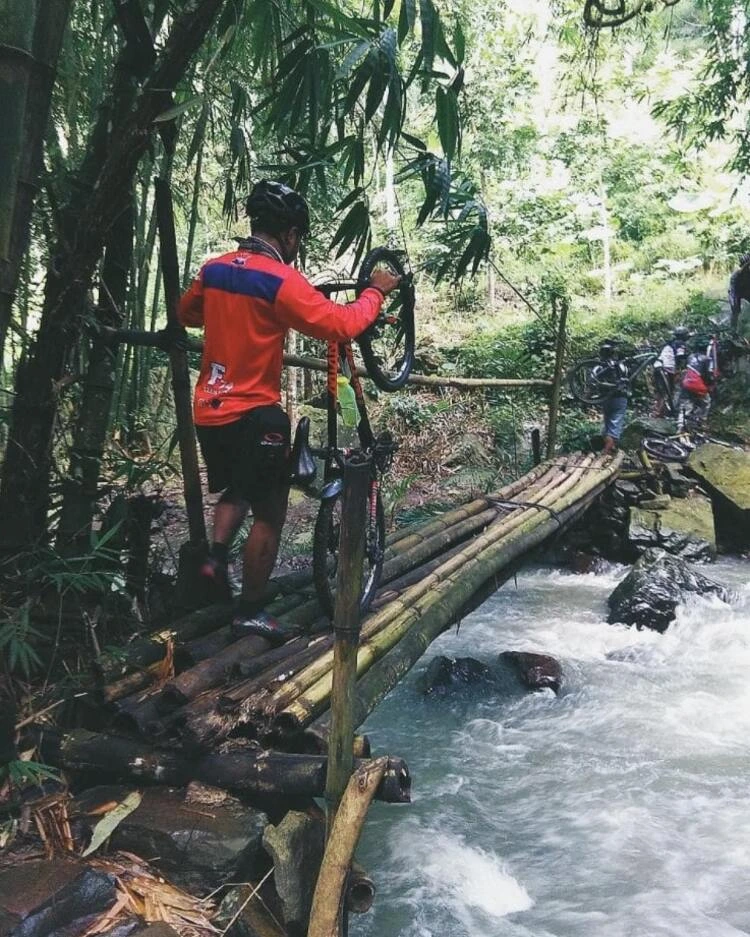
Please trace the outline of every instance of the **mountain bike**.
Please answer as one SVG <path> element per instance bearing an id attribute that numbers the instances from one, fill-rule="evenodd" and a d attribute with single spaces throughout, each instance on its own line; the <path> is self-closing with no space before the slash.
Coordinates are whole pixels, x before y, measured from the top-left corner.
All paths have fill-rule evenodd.
<path id="1" fill-rule="evenodd" d="M 679 433 L 672 436 L 664 436 L 656 434 L 641 439 L 641 448 L 650 456 L 662 462 L 674 462 L 683 463 L 687 462 L 692 452 L 701 445 L 710 443 L 741 452 L 742 447 L 697 431 Z"/>
<path id="2" fill-rule="evenodd" d="M 390 467 L 397 445 L 389 432 L 375 435 L 368 417 L 364 394 L 351 343 L 328 342 L 327 350 L 326 408 L 327 412 L 327 438 L 325 448 L 314 448 L 309 445 L 310 418 L 302 418 L 297 426 L 292 451 L 292 483 L 321 498 L 313 536 L 313 581 L 322 608 L 329 617 L 333 616 L 341 527 L 344 461 L 358 452 L 369 456 L 371 469 L 368 493 L 365 548 L 360 609 L 363 614 L 368 608 L 380 583 L 385 549 L 385 523 L 381 492 L 381 478 Z M 399 255 L 385 248 L 375 248 L 365 257 L 356 281 L 338 280 L 316 285 L 327 296 L 346 292 L 360 294 L 367 286 L 373 270 L 383 265 L 402 278 L 399 287 L 388 297 L 378 320 L 358 340 L 368 374 L 382 390 L 396 390 L 406 382 L 413 366 L 415 347 L 414 309 L 415 295 L 411 274 L 406 271 Z M 356 400 L 358 448 L 340 447 L 338 439 L 338 377 L 341 372 L 349 379 Z M 316 493 L 312 487 L 316 474 L 316 458 L 323 459 L 323 489 Z"/>
<path id="3" fill-rule="evenodd" d="M 615 384 L 599 378 L 596 372 L 603 362 L 597 357 L 589 357 L 577 360 L 567 372 L 567 382 L 571 395 L 580 402 L 589 405 L 601 404 L 617 389 Z M 628 368 L 629 382 L 632 386 L 639 377 L 643 375 L 659 356 L 659 352 L 652 349 L 645 349 L 626 355 L 620 354 L 619 359 Z M 652 380 L 659 383 L 659 390 L 666 400 L 668 412 L 672 417 L 675 413 L 671 390 L 666 382 L 666 377 L 660 370 L 654 369 Z"/>

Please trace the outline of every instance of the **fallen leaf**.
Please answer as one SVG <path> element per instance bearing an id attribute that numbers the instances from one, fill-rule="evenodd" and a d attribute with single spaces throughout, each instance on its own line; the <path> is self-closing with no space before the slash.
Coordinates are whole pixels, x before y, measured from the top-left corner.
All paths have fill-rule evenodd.
<path id="1" fill-rule="evenodd" d="M 133 791 L 97 823 L 93 830 L 91 841 L 81 857 L 86 857 L 98 849 L 112 833 L 119 824 L 140 805 L 142 797 L 141 792 Z"/>

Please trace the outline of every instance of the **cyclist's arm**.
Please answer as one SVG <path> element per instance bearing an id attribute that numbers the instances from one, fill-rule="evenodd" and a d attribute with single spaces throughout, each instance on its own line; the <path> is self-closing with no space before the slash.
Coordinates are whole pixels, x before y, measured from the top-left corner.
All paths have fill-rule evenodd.
<path id="1" fill-rule="evenodd" d="M 177 318 L 182 325 L 188 327 L 202 327 L 204 323 L 203 300 L 202 271 L 181 298 L 178 307 Z"/>
<path id="2" fill-rule="evenodd" d="M 282 284 L 276 297 L 275 309 L 283 325 L 315 338 L 332 341 L 347 341 L 360 335 L 377 318 L 383 303 L 383 296 L 378 289 L 366 288 L 357 301 L 346 305 L 336 303 L 328 299 L 296 271 L 291 271 Z"/>

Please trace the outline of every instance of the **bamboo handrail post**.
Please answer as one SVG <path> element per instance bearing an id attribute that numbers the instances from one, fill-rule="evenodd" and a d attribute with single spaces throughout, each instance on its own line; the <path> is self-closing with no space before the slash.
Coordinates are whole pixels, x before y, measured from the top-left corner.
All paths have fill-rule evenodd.
<path id="1" fill-rule="evenodd" d="M 556 442 L 559 407 L 563 372 L 566 338 L 566 328 L 568 309 L 568 300 L 563 297 L 560 301 L 560 309 L 558 329 L 556 344 L 556 354 L 555 367 L 551 391 L 546 455 L 548 459 L 553 457 Z M 553 299 L 553 311 L 556 311 L 556 301 Z"/>
<path id="2" fill-rule="evenodd" d="M 197 548 L 206 543 L 206 532 L 195 433 L 193 427 L 189 369 L 185 350 L 173 346 L 169 353 L 172 375 L 172 380 L 186 509 L 191 543 Z M 155 183 L 155 199 L 161 251 L 161 261 L 168 321 L 170 327 L 179 327 L 177 312 L 180 295 L 180 279 L 172 199 L 168 181 L 158 178 Z"/>
<path id="3" fill-rule="evenodd" d="M 360 634 L 360 603 L 367 517 L 367 500 L 371 469 L 369 457 L 357 455 L 347 461 L 344 468 L 337 580 L 333 625 L 334 635 L 331 733 L 329 740 L 329 759 L 326 786 L 327 820 L 327 834 L 330 835 L 338 806 L 352 772 L 353 760 L 353 720 L 352 703 L 356 681 L 357 657 Z"/>

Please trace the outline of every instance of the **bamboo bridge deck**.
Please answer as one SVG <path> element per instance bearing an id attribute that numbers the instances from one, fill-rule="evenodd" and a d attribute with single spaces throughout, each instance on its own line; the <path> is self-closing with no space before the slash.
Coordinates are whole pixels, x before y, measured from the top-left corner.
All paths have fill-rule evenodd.
<path id="1" fill-rule="evenodd" d="M 102 668 L 101 702 L 112 714 L 111 728 L 106 735 L 77 730 L 64 738 L 57 760 L 70 770 L 178 784 L 194 778 L 248 796 L 321 794 L 324 786 L 332 683 L 333 638 L 314 595 L 309 572 L 300 571 L 274 581 L 277 596 L 269 608 L 290 631 L 290 640 L 275 649 L 256 635 L 233 640 L 229 630 L 230 606 L 214 606 L 191 614 L 129 647 L 126 654 Z M 432 641 L 494 592 L 533 550 L 576 520 L 616 477 L 621 458 L 576 454 L 547 461 L 492 495 L 480 497 L 424 523 L 400 529 L 388 538 L 382 586 L 362 626 L 357 658 L 354 724 L 357 728 L 422 655 Z M 408 800 L 409 773 L 401 760 L 394 758 L 377 795 L 386 800 Z M 369 757 L 367 738 L 355 738 L 355 754 Z"/>

